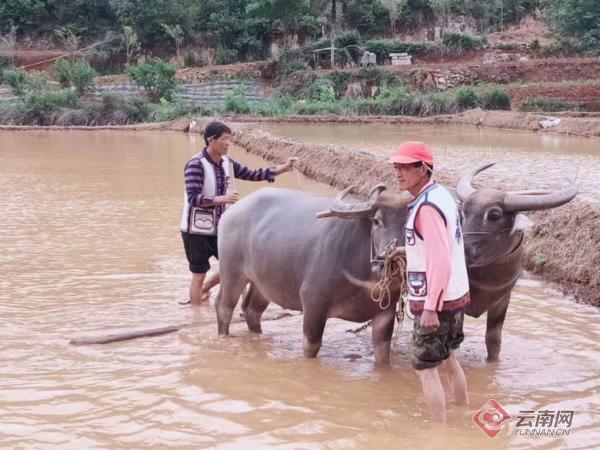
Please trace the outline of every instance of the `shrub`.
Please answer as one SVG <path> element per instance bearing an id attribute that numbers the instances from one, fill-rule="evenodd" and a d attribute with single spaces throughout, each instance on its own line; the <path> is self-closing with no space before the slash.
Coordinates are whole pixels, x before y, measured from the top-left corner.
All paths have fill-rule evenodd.
<path id="1" fill-rule="evenodd" d="M 74 86 L 79 96 L 82 95 L 93 90 L 93 78 L 99 74 L 90 66 L 90 65 L 86 60 L 81 60 L 71 63 L 63 59 L 60 59 L 55 64 L 55 69 L 57 73 L 57 77 L 61 87 L 66 88 Z"/>
<path id="2" fill-rule="evenodd" d="M 482 106 L 484 109 L 497 110 L 511 110 L 511 105 L 510 96 L 504 91 L 500 89 L 496 88 L 491 90 L 484 93 L 482 97 Z"/>
<path id="3" fill-rule="evenodd" d="M 279 85 L 278 90 L 279 95 L 288 95 L 296 99 L 303 98 L 308 98 L 310 95 L 310 89 L 312 85 L 318 78 L 316 74 L 313 70 L 309 69 L 309 70 L 296 71 L 280 77 L 278 80 Z"/>
<path id="4" fill-rule="evenodd" d="M 0 83 L 4 82 L 3 81 L 3 71 L 11 68 L 12 66 L 12 59 L 9 57 L 4 56 L 0 56 Z"/>
<path id="5" fill-rule="evenodd" d="M 485 45 L 486 41 L 483 39 L 472 36 L 468 34 L 454 33 L 445 33 L 443 37 L 442 42 L 443 46 L 452 51 L 457 52 L 462 52 L 472 50 L 480 49 Z"/>
<path id="6" fill-rule="evenodd" d="M 402 86 L 403 82 L 400 76 L 394 73 L 379 67 L 372 67 L 368 68 L 364 67 L 359 70 L 357 74 L 357 78 L 381 87 L 389 87 Z"/>
<path id="7" fill-rule="evenodd" d="M 66 88 L 70 87 L 71 83 L 72 74 L 71 73 L 71 64 L 67 60 L 63 59 L 56 60 L 55 67 L 58 81 L 62 88 Z"/>
<path id="8" fill-rule="evenodd" d="M 27 92 L 37 91 L 41 91 L 47 89 L 47 83 L 49 78 L 48 74 L 44 71 L 35 72 L 27 75 L 26 80 L 26 88 Z"/>
<path id="9" fill-rule="evenodd" d="M 304 47 L 293 49 L 287 49 L 283 50 L 278 59 L 279 67 L 279 72 L 283 74 L 289 73 L 300 70 L 307 70 L 312 65 L 314 65 L 314 61 L 312 55 L 312 47 L 304 46 Z"/>
<path id="10" fill-rule="evenodd" d="M 533 265 L 535 270 L 541 270 L 547 263 L 547 257 L 542 253 L 536 253 L 533 259 Z"/>
<path id="11" fill-rule="evenodd" d="M 336 102 L 306 101 L 297 102 L 294 108 L 297 114 L 302 115 L 336 115 L 340 114 L 342 110 L 340 102 Z"/>
<path id="12" fill-rule="evenodd" d="M 225 97 L 224 104 L 224 108 L 225 112 L 230 112 L 238 114 L 246 114 L 250 112 L 250 107 L 246 97 L 246 93 L 244 88 L 240 86 L 236 88 Z"/>
<path id="13" fill-rule="evenodd" d="M 79 60 L 72 64 L 71 69 L 71 81 L 76 90 L 79 95 L 82 95 L 93 90 L 93 79 L 98 73 L 91 67 L 87 61 L 83 60 Z"/>
<path id="14" fill-rule="evenodd" d="M 28 93 L 24 99 L 25 114 L 24 121 L 29 124 L 36 125 L 48 125 L 53 123 L 53 114 L 62 108 L 77 108 L 79 104 L 76 93 L 69 89 L 65 89 L 58 91 L 39 91 Z"/>
<path id="15" fill-rule="evenodd" d="M 397 102 L 406 100 L 408 98 L 408 94 L 407 90 L 403 87 L 392 87 L 388 88 L 382 88 L 376 99 L 381 100 L 388 102 Z"/>
<path id="16" fill-rule="evenodd" d="M 147 99 L 145 97 L 138 95 L 134 95 L 127 98 L 127 102 L 130 107 L 129 116 L 132 121 L 137 123 L 146 121 L 150 116 L 152 111 Z"/>
<path id="17" fill-rule="evenodd" d="M 201 61 L 197 58 L 196 54 L 192 52 L 187 52 L 184 56 L 184 66 L 187 67 L 198 67 L 203 65 Z"/>
<path id="18" fill-rule="evenodd" d="M 575 105 L 570 105 L 564 101 L 559 99 L 555 99 L 542 97 L 535 97 L 531 98 L 527 98 L 520 107 L 524 111 L 530 111 L 553 112 L 569 110 L 575 109 Z"/>
<path id="19" fill-rule="evenodd" d="M 251 112 L 252 114 L 270 117 L 285 115 L 290 115 L 294 113 L 294 103 L 292 98 L 288 96 L 282 96 L 268 102 L 260 103 L 258 102 L 250 103 Z"/>
<path id="20" fill-rule="evenodd" d="M 211 108 L 204 104 L 198 103 L 189 103 L 178 100 L 173 102 L 164 102 L 157 106 L 152 114 L 152 120 L 159 122 L 174 120 L 182 117 L 203 116 L 207 116 L 213 114 L 213 112 Z"/>
<path id="21" fill-rule="evenodd" d="M 343 51 L 336 53 L 336 57 L 340 55 L 341 63 L 343 64 L 350 60 L 354 63 L 358 63 L 362 52 L 358 47 L 361 41 L 360 34 L 356 31 L 348 31 L 336 37 L 334 41 L 335 47 Z"/>
<path id="22" fill-rule="evenodd" d="M 218 47 L 215 54 L 215 64 L 220 65 L 232 64 L 236 62 L 237 58 L 237 54 L 235 50 L 228 49 L 223 47 Z"/>
<path id="23" fill-rule="evenodd" d="M 336 98 L 340 98 L 343 95 L 350 80 L 352 76 L 346 72 L 337 71 L 337 70 L 330 73 L 325 77 L 330 83 L 334 90 Z"/>
<path id="24" fill-rule="evenodd" d="M 24 95 L 27 89 L 27 76 L 25 72 L 21 70 L 15 69 L 5 69 L 3 72 L 3 79 L 5 83 L 9 85 L 12 89 L 15 96 L 20 96 Z"/>
<path id="25" fill-rule="evenodd" d="M 503 51 L 516 51 L 522 48 L 518 45 L 520 44 L 506 43 L 499 43 L 494 46 L 495 49 Z"/>
<path id="26" fill-rule="evenodd" d="M 456 94 L 456 101 L 458 105 L 461 109 L 470 109 L 475 108 L 479 105 L 480 101 L 474 89 L 470 87 L 464 87 L 459 88 Z"/>
<path id="27" fill-rule="evenodd" d="M 298 71 L 305 71 L 310 70 L 310 66 L 309 66 L 304 62 L 300 60 L 292 60 L 280 65 L 278 72 L 283 75 L 292 73 Z"/>
<path id="28" fill-rule="evenodd" d="M 176 88 L 174 77 L 176 73 L 175 67 L 160 58 L 154 58 L 147 62 L 139 62 L 134 66 L 129 66 L 127 72 L 134 82 L 145 90 L 151 100 L 158 101 L 160 98 L 171 99 Z"/>
<path id="29" fill-rule="evenodd" d="M 339 48 L 352 45 L 360 45 L 361 39 L 359 32 L 355 30 L 351 30 L 353 31 L 348 31 L 337 36 L 334 41 L 336 47 Z"/>
<path id="30" fill-rule="evenodd" d="M 310 94 L 311 99 L 323 102 L 328 102 L 335 101 L 335 92 L 332 82 L 325 78 L 318 78 L 315 82 L 311 87 Z"/>

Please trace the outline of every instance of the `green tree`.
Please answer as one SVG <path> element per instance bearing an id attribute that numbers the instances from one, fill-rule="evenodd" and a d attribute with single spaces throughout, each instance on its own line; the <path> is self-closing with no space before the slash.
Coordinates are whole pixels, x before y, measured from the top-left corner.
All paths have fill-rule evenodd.
<path id="1" fill-rule="evenodd" d="M 27 30 L 40 22 L 46 13 L 43 0 L 4 0 L 0 2 L 0 30 L 8 32 L 13 25 L 22 30 Z"/>
<path id="2" fill-rule="evenodd" d="M 134 66 L 129 66 L 127 70 L 129 75 L 135 83 L 146 91 L 151 100 L 156 101 L 162 98 L 170 100 L 176 88 L 174 77 L 176 73 L 176 68 L 160 58 L 154 58 L 147 62 L 139 62 Z"/>
<path id="3" fill-rule="evenodd" d="M 45 23 L 39 23 L 35 25 L 36 32 L 40 27 L 47 28 L 50 32 L 57 27 L 70 27 L 75 35 L 84 36 L 88 39 L 103 35 L 107 29 L 114 29 L 116 18 L 109 0 L 43 0 L 45 7 L 46 16 L 49 18 Z"/>
<path id="4" fill-rule="evenodd" d="M 373 36 L 381 33 L 382 28 L 387 22 L 389 15 L 385 9 L 379 1 L 367 0 L 347 0 L 344 8 L 342 12 L 344 26 L 351 29 L 355 29 L 360 32 L 361 36 Z"/>
<path id="5" fill-rule="evenodd" d="M 17 96 L 21 96 L 25 94 L 27 90 L 27 75 L 24 71 L 16 69 L 15 70 L 9 69 L 5 69 L 3 72 L 3 82 L 9 85 L 12 89 L 13 93 Z"/>
<path id="6" fill-rule="evenodd" d="M 12 25 L 9 32 L 4 35 L 0 34 L 0 50 L 8 50 L 8 55 L 6 59 L 7 61 L 7 65 L 10 67 L 14 66 L 15 56 L 16 58 L 17 42 L 17 26 Z"/>
<path id="7" fill-rule="evenodd" d="M 307 15 L 309 11 L 309 4 L 308 0 L 250 0 L 246 7 L 246 11 L 250 17 L 261 20 L 265 24 L 270 24 L 270 33 L 281 33 L 285 39 L 288 37 L 301 31 L 304 19 Z"/>
<path id="8" fill-rule="evenodd" d="M 66 59 L 60 59 L 55 62 L 55 69 L 57 76 L 59 82 L 62 88 L 69 88 L 71 83 L 72 76 L 71 69 L 71 65 Z"/>
<path id="9" fill-rule="evenodd" d="M 126 64 L 130 65 L 133 55 L 139 51 L 141 47 L 139 40 L 137 35 L 131 26 L 123 26 L 123 42 L 125 46 L 126 52 Z"/>
<path id="10" fill-rule="evenodd" d="M 177 24 L 173 25 L 161 24 L 162 27 L 166 34 L 173 39 L 176 47 L 176 51 L 177 63 L 181 65 L 181 48 L 184 42 L 185 34 L 181 26 Z"/>
<path id="11" fill-rule="evenodd" d="M 93 90 L 93 78 L 99 74 L 91 67 L 87 61 L 83 60 L 79 60 L 72 64 L 71 71 L 71 81 L 78 95 L 83 95 Z"/>
<path id="12" fill-rule="evenodd" d="M 600 6 L 597 0 L 546 0 L 546 7 L 544 13 L 546 20 L 551 27 L 565 38 L 574 38 L 579 40 L 582 47 L 588 50 L 600 51 Z"/>
<path id="13" fill-rule="evenodd" d="M 200 9 L 201 0 L 108 0 L 120 24 L 131 26 L 137 34 L 143 46 L 154 46 L 162 43 L 165 35 L 162 24 L 166 23 L 173 24 L 179 24 L 182 30 L 186 33 L 193 31 Z"/>
<path id="14" fill-rule="evenodd" d="M 385 8 L 388 12 L 389 16 L 391 32 L 393 36 L 395 32 L 395 25 L 399 17 L 401 12 L 407 4 L 407 0 L 378 0 Z"/>
<path id="15" fill-rule="evenodd" d="M 431 0 L 431 6 L 435 13 L 442 18 L 443 27 L 448 26 L 448 18 L 450 11 L 452 0 Z"/>

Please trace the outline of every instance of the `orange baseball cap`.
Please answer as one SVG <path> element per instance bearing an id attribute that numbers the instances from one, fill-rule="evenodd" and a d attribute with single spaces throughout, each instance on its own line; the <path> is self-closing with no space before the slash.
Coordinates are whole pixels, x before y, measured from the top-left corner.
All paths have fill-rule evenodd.
<path id="1" fill-rule="evenodd" d="M 431 166 L 433 165 L 433 155 L 429 146 L 422 142 L 414 141 L 408 141 L 403 143 L 395 150 L 390 159 L 386 161 L 389 164 L 406 164 L 418 162 L 423 162 Z"/>

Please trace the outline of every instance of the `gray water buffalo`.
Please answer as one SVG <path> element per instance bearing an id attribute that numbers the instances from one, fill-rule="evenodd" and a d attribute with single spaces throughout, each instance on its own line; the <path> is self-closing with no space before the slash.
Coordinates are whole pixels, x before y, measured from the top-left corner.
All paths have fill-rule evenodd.
<path id="1" fill-rule="evenodd" d="M 391 339 L 393 331 L 396 301 L 400 290 L 399 282 L 390 287 L 392 302 L 384 309 L 371 299 L 370 290 L 366 286 L 370 280 L 376 279 L 387 245 L 395 240 L 397 245 L 403 244 L 409 197 L 379 195 L 386 188 L 380 184 L 372 190 L 366 201 L 354 202 L 344 201 L 350 189 L 343 190 L 332 203 L 332 198 L 285 189 L 264 188 L 243 199 L 227 211 L 220 223 L 218 245 L 220 264 L 221 286 L 216 302 L 219 335 L 227 335 L 233 311 L 244 287 L 250 282 L 250 288 L 241 304 L 248 327 L 253 332 L 261 333 L 261 316 L 271 300 L 286 309 L 303 311 L 303 349 L 305 357 L 315 357 L 320 348 L 325 325 L 328 318 L 338 318 L 354 322 L 372 321 L 372 339 L 376 364 L 389 364 Z M 327 210 L 325 219 L 316 219 L 317 212 Z M 361 281 L 365 281 L 365 286 L 359 286 Z"/>
<path id="2" fill-rule="evenodd" d="M 494 189 L 473 189 L 472 184 L 473 177 L 494 164 L 488 164 L 459 179 L 456 189 L 457 196 L 462 203 L 464 218 L 463 228 L 465 252 L 469 278 L 471 301 L 465 313 L 476 318 L 487 312 L 486 344 L 488 355 L 488 361 L 497 361 L 499 357 L 502 329 L 513 288 L 522 270 L 524 231 L 533 225 L 532 221 L 525 216 L 521 211 L 541 210 L 557 207 L 571 201 L 577 195 L 577 185 L 571 181 L 567 188 L 551 192 L 528 191 L 522 192 L 505 192 Z"/>

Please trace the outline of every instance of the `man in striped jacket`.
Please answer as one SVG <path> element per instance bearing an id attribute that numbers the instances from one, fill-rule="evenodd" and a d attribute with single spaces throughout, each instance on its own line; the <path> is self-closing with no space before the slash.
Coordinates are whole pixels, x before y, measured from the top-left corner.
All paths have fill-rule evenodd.
<path id="1" fill-rule="evenodd" d="M 206 147 L 186 164 L 184 172 L 185 180 L 184 204 L 181 222 L 181 230 L 185 251 L 192 277 L 189 294 L 189 304 L 196 305 L 207 299 L 210 288 L 220 282 L 218 273 L 204 283 L 206 274 L 210 267 L 209 259 L 212 255 L 218 259 L 217 238 L 219 221 L 228 206 L 237 202 L 240 195 L 231 189 L 233 177 L 251 181 L 274 181 L 275 176 L 291 170 L 298 158 L 290 157 L 285 163 L 275 167 L 252 169 L 242 165 L 226 156 L 229 148 L 229 140 L 232 133 L 231 129 L 223 123 L 214 121 L 207 125 L 204 134 Z"/>

